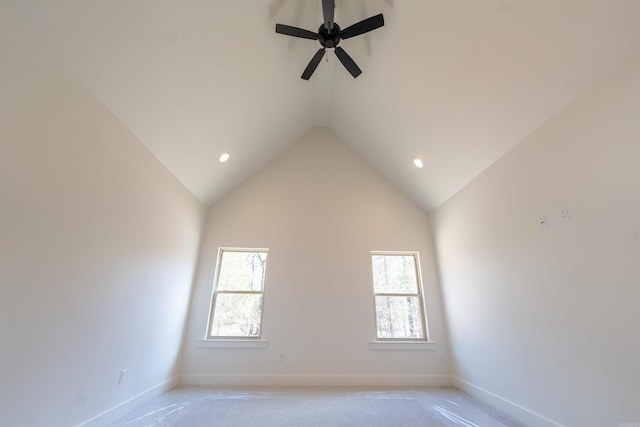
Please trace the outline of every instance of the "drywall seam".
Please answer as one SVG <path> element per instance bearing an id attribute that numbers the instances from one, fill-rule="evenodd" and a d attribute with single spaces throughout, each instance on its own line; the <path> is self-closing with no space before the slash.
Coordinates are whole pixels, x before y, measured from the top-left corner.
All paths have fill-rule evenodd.
<path id="1" fill-rule="evenodd" d="M 443 310 L 442 321 L 442 325 L 446 339 L 443 348 L 440 349 L 441 354 L 446 351 L 445 356 L 448 361 L 449 375 L 453 376 L 457 368 L 457 360 L 453 351 L 452 344 L 450 338 L 450 330 L 448 314 L 446 307 L 445 297 L 442 277 L 440 253 L 439 254 L 436 238 L 436 225 L 434 222 L 434 214 L 433 212 L 427 213 L 428 225 L 430 231 L 428 240 L 433 249 L 434 265 L 434 273 L 436 281 L 436 285 L 439 290 L 439 303 Z"/>

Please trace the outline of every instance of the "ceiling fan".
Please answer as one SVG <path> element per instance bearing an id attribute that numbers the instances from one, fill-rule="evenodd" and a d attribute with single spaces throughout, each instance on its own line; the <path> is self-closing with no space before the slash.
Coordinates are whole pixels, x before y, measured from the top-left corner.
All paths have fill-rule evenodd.
<path id="1" fill-rule="evenodd" d="M 324 56 L 327 48 L 334 48 L 335 53 L 339 60 L 355 79 L 363 72 L 342 47 L 338 46 L 340 41 L 363 34 L 381 27 L 384 25 L 384 19 L 382 13 L 358 22 L 342 30 L 334 20 L 335 0 L 322 0 L 324 22 L 319 28 L 317 33 L 297 27 L 280 24 L 276 24 L 275 32 L 277 33 L 305 39 L 318 40 L 322 47 L 318 50 L 309 63 L 301 76 L 302 79 L 309 80 Z"/>

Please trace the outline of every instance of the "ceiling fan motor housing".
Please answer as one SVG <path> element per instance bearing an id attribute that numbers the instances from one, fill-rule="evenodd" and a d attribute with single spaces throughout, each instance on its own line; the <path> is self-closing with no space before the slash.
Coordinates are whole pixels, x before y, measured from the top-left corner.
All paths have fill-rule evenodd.
<path id="1" fill-rule="evenodd" d="M 341 39 L 340 34 L 341 29 L 340 29 L 339 25 L 334 22 L 333 28 L 329 30 L 322 24 L 318 30 L 319 41 L 322 46 L 326 48 L 335 48 L 339 43 Z"/>
<path id="2" fill-rule="evenodd" d="M 333 20 L 333 13 L 335 5 L 334 0 L 322 0 L 324 22 L 319 28 L 317 33 L 301 28 L 293 26 L 280 24 L 276 24 L 276 33 L 305 39 L 318 40 L 322 47 L 317 51 L 305 69 L 300 78 L 308 80 L 314 72 L 324 56 L 327 48 L 333 48 L 336 56 L 349 73 L 355 78 L 361 75 L 362 71 L 355 62 L 342 47 L 338 46 L 341 40 L 361 35 L 381 27 L 385 24 L 383 14 L 379 14 L 360 21 L 342 30 Z"/>

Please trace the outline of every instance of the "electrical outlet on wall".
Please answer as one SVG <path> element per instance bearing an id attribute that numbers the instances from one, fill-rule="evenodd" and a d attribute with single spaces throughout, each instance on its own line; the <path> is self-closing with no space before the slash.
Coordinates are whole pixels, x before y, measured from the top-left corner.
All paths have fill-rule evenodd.
<path id="1" fill-rule="evenodd" d="M 127 369 L 122 369 L 124 370 L 121 370 L 118 382 L 119 385 L 124 383 L 127 375 Z"/>

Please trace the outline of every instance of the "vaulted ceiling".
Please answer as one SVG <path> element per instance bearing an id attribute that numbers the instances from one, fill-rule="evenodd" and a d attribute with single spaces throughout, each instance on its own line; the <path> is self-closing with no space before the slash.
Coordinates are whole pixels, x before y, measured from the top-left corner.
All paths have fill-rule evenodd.
<path id="1" fill-rule="evenodd" d="M 378 13 L 384 13 L 385 27 L 341 43 L 364 72 L 354 80 L 330 51 L 309 82 L 299 77 L 319 46 L 316 41 L 292 38 L 274 33 L 275 22 L 316 31 L 322 21 L 321 0 L 97 1 L 5 1 L 12 13 L 37 35 L 55 58 L 90 89 L 185 186 L 207 205 L 215 202 L 315 126 L 327 126 L 424 209 L 433 210 L 605 74 L 640 49 L 640 1 L 502 1 L 336 0 L 335 22 L 344 27 Z M 217 162 L 223 151 L 232 155 L 227 163 Z M 423 169 L 413 167 L 413 158 L 423 159 Z"/>

